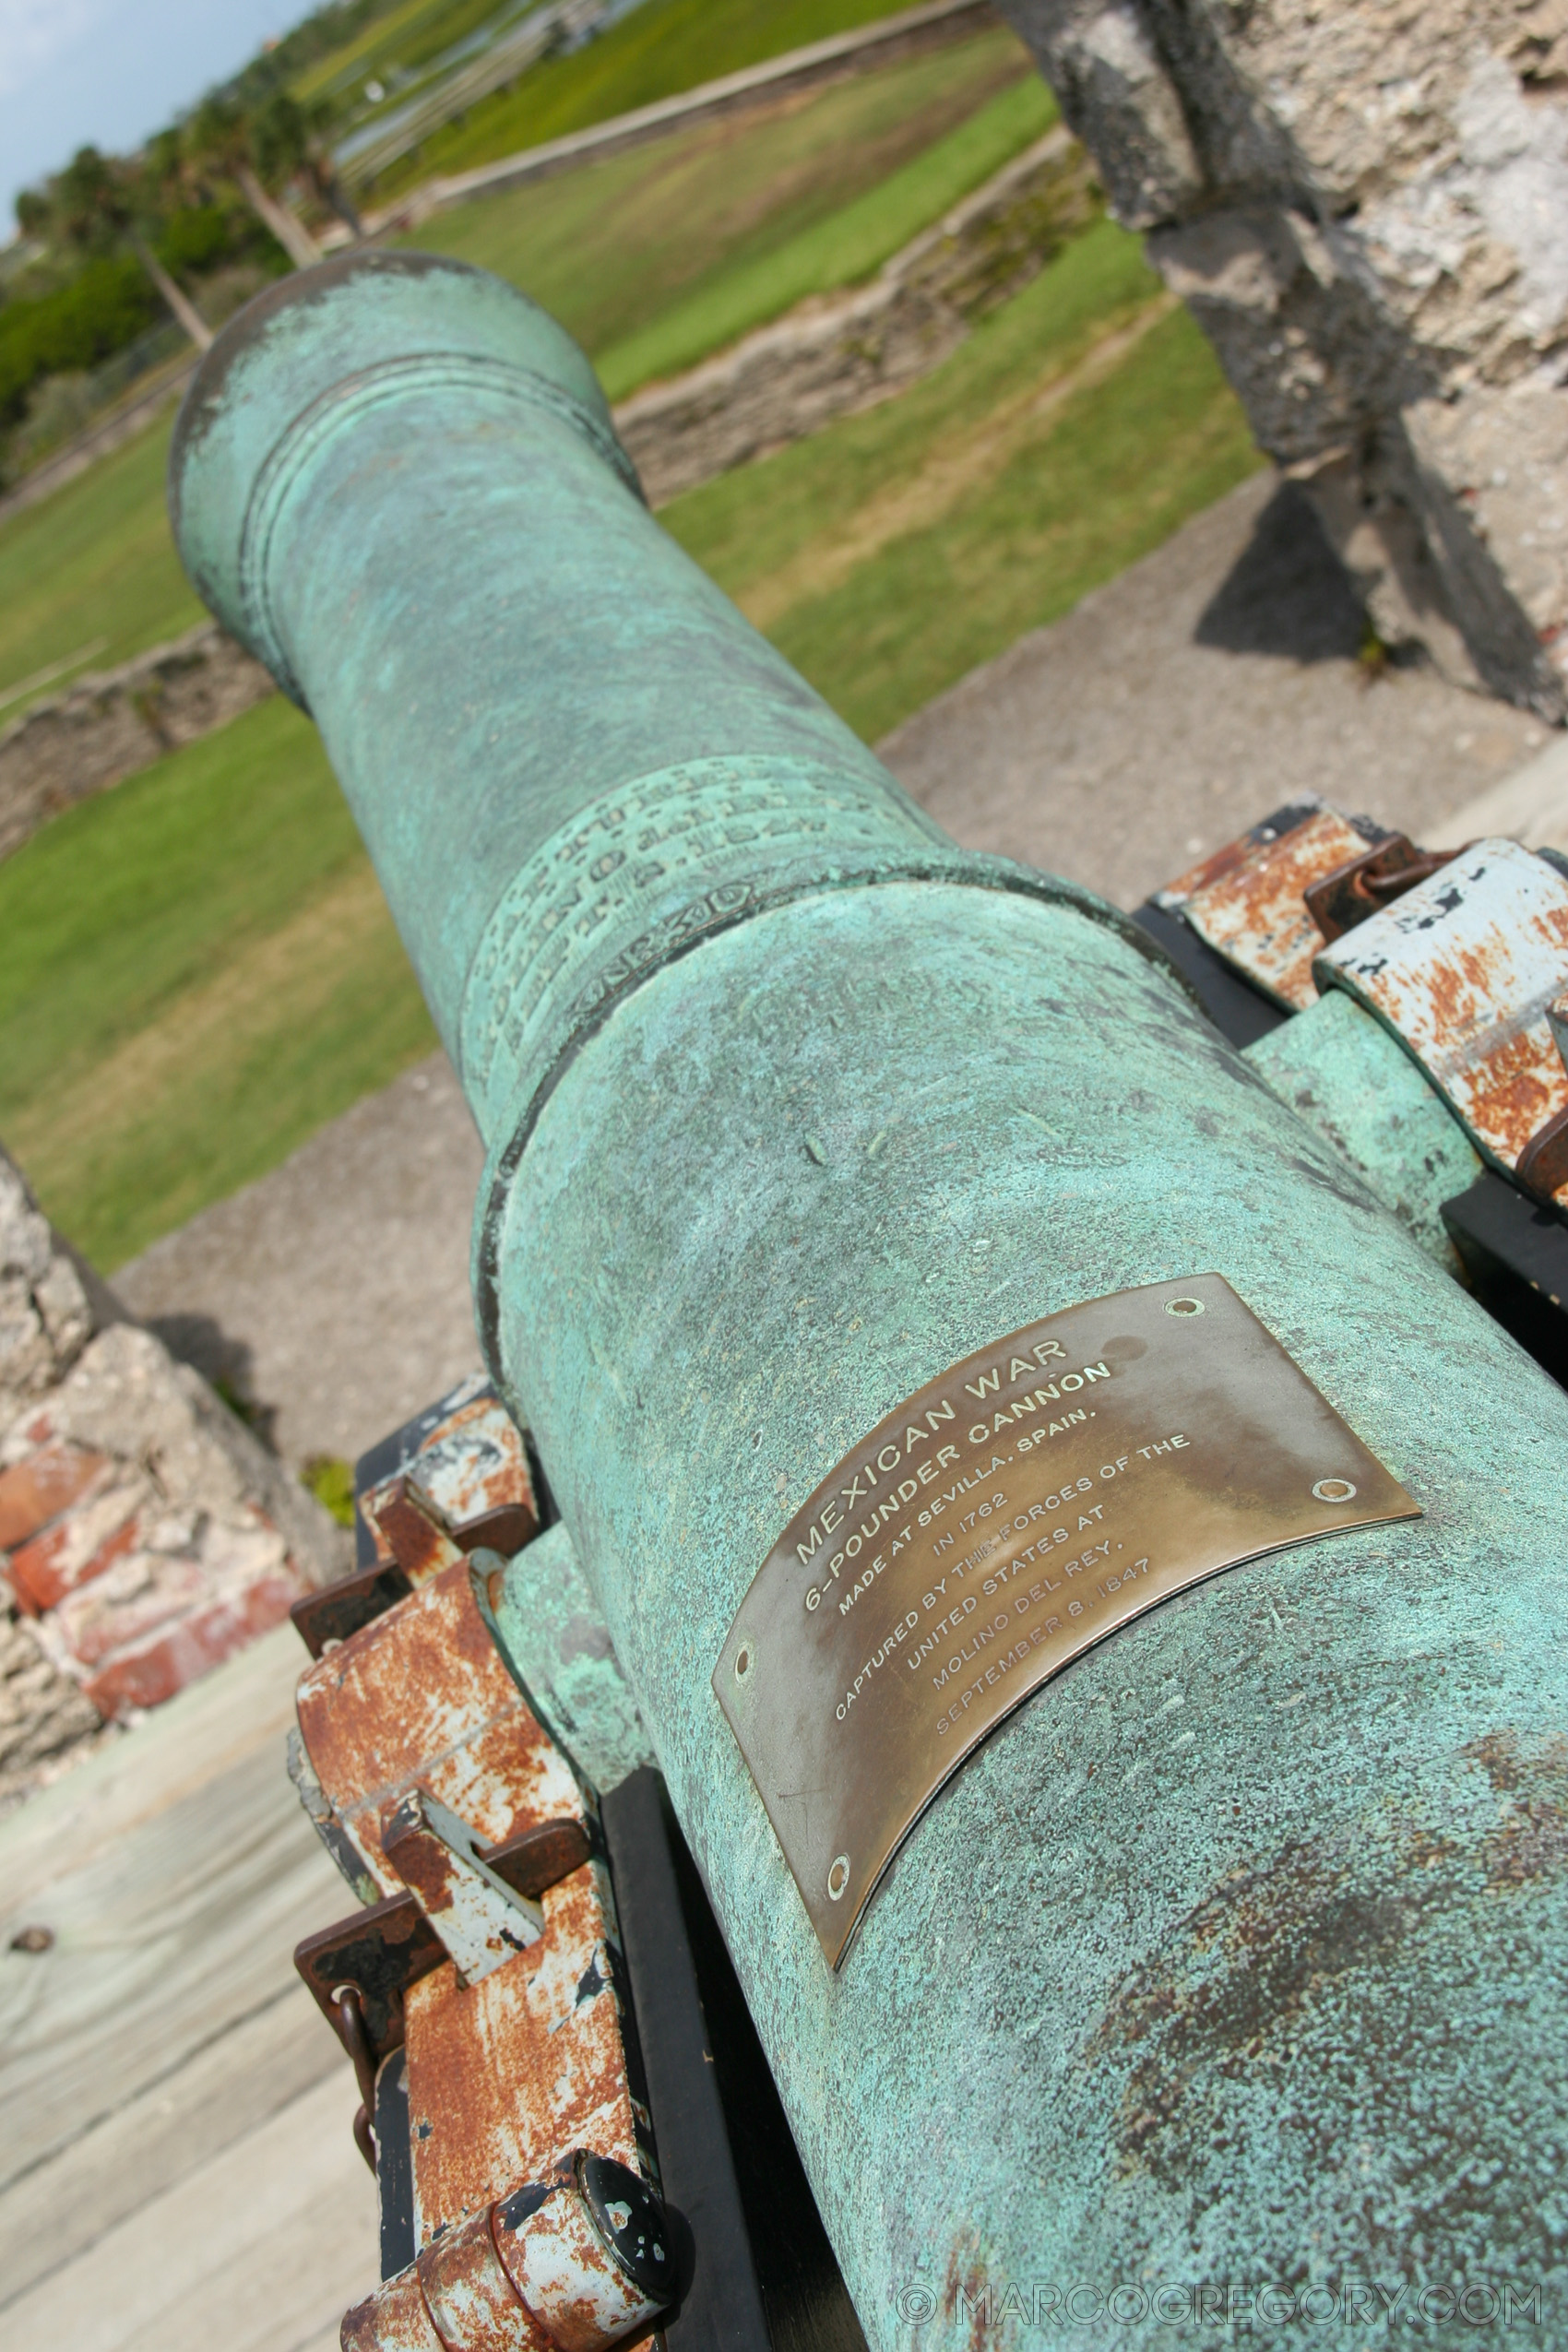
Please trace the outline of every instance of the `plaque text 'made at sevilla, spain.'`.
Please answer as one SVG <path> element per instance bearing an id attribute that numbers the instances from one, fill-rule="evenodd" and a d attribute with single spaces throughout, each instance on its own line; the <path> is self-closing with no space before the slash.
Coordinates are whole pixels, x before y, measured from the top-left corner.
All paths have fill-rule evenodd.
<path id="1" fill-rule="evenodd" d="M 999 1721 L 1069 1660 L 1152 1605 L 1226 1567 L 1315 1535 L 1419 1515 L 1419 1509 L 1220 1276 L 1206 1275 L 1098 1299 L 1047 1318 L 961 1361 L 891 1412 L 822 1484 L 790 1522 L 749 1588 L 714 1673 L 714 1682 L 829 1961 L 837 1966 L 883 1871 L 938 1788 Z"/>

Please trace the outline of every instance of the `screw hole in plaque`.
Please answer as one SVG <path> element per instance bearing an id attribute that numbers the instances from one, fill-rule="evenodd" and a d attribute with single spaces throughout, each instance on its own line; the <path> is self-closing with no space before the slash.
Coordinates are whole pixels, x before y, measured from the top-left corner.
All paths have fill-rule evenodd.
<path id="1" fill-rule="evenodd" d="M 736 1656 L 733 1669 L 737 1681 L 743 1681 L 750 1673 L 754 1659 L 751 1642 L 747 1641 L 742 1643 Z"/>
<path id="2" fill-rule="evenodd" d="M 1356 1497 L 1358 1490 L 1355 1484 L 1346 1479 L 1331 1477 L 1321 1480 L 1314 1484 L 1312 1491 L 1314 1497 L 1320 1501 L 1331 1503 L 1348 1503 Z"/>
<path id="3" fill-rule="evenodd" d="M 830 1899 L 836 1902 L 841 1900 L 847 1889 L 850 1874 L 849 1857 L 841 1853 L 831 1863 L 827 1876 L 827 1890 Z"/>
<path id="4" fill-rule="evenodd" d="M 1199 1315 L 1205 1312 L 1204 1302 L 1192 1297 L 1180 1297 L 1165 1302 L 1165 1313 L 1184 1317 Z"/>

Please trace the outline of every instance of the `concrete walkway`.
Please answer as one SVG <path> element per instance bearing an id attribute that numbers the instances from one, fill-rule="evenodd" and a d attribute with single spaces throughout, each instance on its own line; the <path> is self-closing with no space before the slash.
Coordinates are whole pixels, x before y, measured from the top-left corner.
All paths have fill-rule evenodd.
<path id="1" fill-rule="evenodd" d="M 1066 874 L 1126 907 L 1302 790 L 1310 790 L 1421 837 L 1441 816 L 1494 783 L 1546 743 L 1550 731 L 1526 712 L 1454 689 L 1427 669 L 1389 670 L 1372 678 L 1358 659 L 1366 623 L 1302 493 L 1262 473 L 1189 523 L 1161 549 L 925 707 L 878 747 L 901 781 L 962 842 Z"/>
<path id="2" fill-rule="evenodd" d="M 436 1055 L 329 1124 L 270 1175 L 199 1215 L 114 1276 L 113 1288 L 132 1313 L 154 1326 L 173 1352 L 256 1403 L 266 1435 L 292 1464 L 319 1452 L 350 1459 L 478 1365 L 468 1268 L 469 1223 L 483 1158 L 477 1134 L 445 1056 Z"/>

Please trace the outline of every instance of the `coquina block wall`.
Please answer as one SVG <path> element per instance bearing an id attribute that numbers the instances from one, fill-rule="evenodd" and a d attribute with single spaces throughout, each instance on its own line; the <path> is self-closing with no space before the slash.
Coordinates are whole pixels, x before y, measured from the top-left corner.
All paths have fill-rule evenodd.
<path id="1" fill-rule="evenodd" d="M 1147 233 L 1150 257 L 1208 333 L 1265 452 L 1308 484 L 1385 641 L 1422 643 L 1445 673 L 1563 720 L 1568 695 L 1568 0 L 1001 0 L 1097 162 L 1121 220 Z"/>
<path id="2" fill-rule="evenodd" d="M 292 1602 L 348 1565 L 347 1538 L 190 1367 L 176 1362 L 155 1335 L 132 1324 L 116 1300 L 51 1229 L 13 1161 L 0 1149 L 0 1812 L 111 1723 L 158 1705 L 284 1617 Z"/>

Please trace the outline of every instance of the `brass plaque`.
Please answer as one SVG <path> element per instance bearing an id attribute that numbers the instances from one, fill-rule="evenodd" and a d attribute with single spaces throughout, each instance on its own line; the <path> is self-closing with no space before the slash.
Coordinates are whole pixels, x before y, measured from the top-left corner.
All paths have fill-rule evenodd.
<path id="1" fill-rule="evenodd" d="M 959 1362 L 891 1412 L 820 1486 L 791 1520 L 747 1591 L 712 1679 L 829 1961 L 837 1967 L 890 1859 L 943 1784 L 996 1725 L 1068 1662 L 1150 1607 L 1221 1570 L 1313 1536 L 1420 1515 L 1420 1507 L 1369 1452 L 1222 1277 L 1210 1274 L 1115 1294 L 1045 1318 Z"/>

